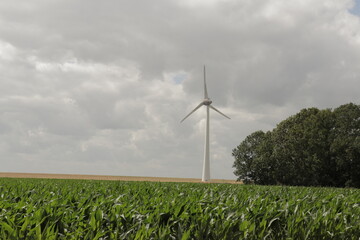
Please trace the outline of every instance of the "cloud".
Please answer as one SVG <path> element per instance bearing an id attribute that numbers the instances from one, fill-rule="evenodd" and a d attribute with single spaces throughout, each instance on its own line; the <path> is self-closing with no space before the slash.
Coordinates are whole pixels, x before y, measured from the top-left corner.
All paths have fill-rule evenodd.
<path id="1" fill-rule="evenodd" d="M 331 0 L 315 2 L 302 0 L 289 2 L 277 0 L 267 1 L 253 0 L 178 1 L 158 0 L 154 2 L 144 1 L 50 1 L 36 0 L 31 3 L 6 0 L 0 3 L 0 147 L 3 171 L 16 171 L 155 176 L 200 177 L 202 168 L 205 109 L 201 109 L 180 125 L 180 120 L 203 99 L 202 68 L 206 64 L 208 91 L 215 106 L 233 119 L 228 121 L 215 112 L 211 112 L 211 152 L 212 176 L 216 178 L 233 178 L 231 150 L 254 130 L 270 130 L 281 120 L 305 107 L 332 108 L 348 102 L 359 102 L 358 92 L 360 75 L 360 17 L 350 12 L 356 2 Z"/>
<path id="2" fill-rule="evenodd" d="M 8 42 L 4 42 L 0 41 L 0 57 L 2 60 L 9 61 L 13 60 L 16 54 L 16 48 L 9 43 Z"/>

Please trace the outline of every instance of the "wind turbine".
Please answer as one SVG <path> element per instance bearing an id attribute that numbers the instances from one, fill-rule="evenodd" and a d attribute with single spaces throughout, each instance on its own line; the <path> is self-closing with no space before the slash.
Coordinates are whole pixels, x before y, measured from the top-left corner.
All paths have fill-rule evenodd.
<path id="1" fill-rule="evenodd" d="M 204 100 L 197 106 L 187 115 L 180 121 L 182 122 L 202 106 L 206 106 L 206 110 L 207 116 L 206 120 L 205 137 L 204 155 L 203 168 L 202 177 L 202 181 L 205 182 L 210 180 L 210 169 L 209 148 L 209 110 L 210 108 L 215 111 L 227 118 L 230 119 L 230 118 L 211 105 L 213 103 L 212 102 L 208 96 L 207 88 L 206 83 L 206 76 L 205 65 L 204 68 Z"/>

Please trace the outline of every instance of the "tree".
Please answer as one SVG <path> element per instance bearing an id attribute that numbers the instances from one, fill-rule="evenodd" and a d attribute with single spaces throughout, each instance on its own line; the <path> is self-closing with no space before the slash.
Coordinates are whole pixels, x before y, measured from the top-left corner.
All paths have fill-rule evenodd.
<path id="1" fill-rule="evenodd" d="M 337 169 L 339 173 L 339 184 L 350 187 L 360 186 L 360 105 L 356 105 L 351 103 L 339 107 L 334 110 L 334 126 L 332 130 L 332 142 L 330 147 L 332 156 L 336 163 Z"/>
<path id="2" fill-rule="evenodd" d="M 263 131 L 256 131 L 250 135 L 235 149 L 234 149 L 232 154 L 236 159 L 233 165 L 236 169 L 234 173 L 238 176 L 238 180 L 243 182 L 248 183 L 252 182 L 260 184 L 276 184 L 273 172 L 275 167 L 273 162 L 269 161 L 271 154 L 272 150 L 271 139 L 271 132 L 264 133 Z"/>
<path id="3" fill-rule="evenodd" d="M 333 112 L 329 109 L 321 110 L 314 108 L 303 109 L 298 113 L 279 123 L 275 129 L 266 133 L 258 131 L 250 135 L 233 150 L 235 174 L 239 180 L 261 184 L 274 184 L 316 186 L 353 186 L 360 187 L 360 106 L 351 103 L 338 107 Z"/>
<path id="4" fill-rule="evenodd" d="M 261 143 L 264 139 L 265 133 L 262 131 L 257 131 L 246 137 L 244 141 L 235 149 L 234 149 L 232 154 L 235 158 L 235 161 L 233 165 L 236 169 L 234 173 L 238 176 L 238 180 L 242 180 L 245 184 L 255 180 L 256 178 L 255 162 L 260 153 L 259 152 L 259 147 Z"/>
<path id="5" fill-rule="evenodd" d="M 330 135 L 331 125 L 331 110 L 320 110 L 316 108 L 302 109 L 298 114 L 294 115 L 283 121 L 273 130 L 273 151 L 272 158 L 276 160 L 278 167 L 276 173 L 276 178 L 279 183 L 289 185 L 322 185 L 321 181 L 320 173 L 323 167 L 323 163 L 328 157 L 329 148 L 328 145 L 328 139 Z"/>

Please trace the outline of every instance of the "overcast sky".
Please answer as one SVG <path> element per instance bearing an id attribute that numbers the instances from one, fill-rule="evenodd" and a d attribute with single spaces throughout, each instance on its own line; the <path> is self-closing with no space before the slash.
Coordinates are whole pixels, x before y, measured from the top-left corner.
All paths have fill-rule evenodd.
<path id="1" fill-rule="evenodd" d="M 202 70 L 204 63 L 207 69 L 208 92 L 214 106 L 229 116 L 229 120 L 211 111 L 211 178 L 234 179 L 232 150 L 248 135 L 257 130 L 271 130 L 282 120 L 306 107 L 331 108 L 350 102 L 360 104 L 360 1 L 348 0 L 264 0 L 120 0 L 95 1 L 91 0 L 1 0 L 0 5 L 0 172 L 63 173 L 138 176 L 184 177 L 201 178 L 204 145 L 205 107 L 180 124 L 180 120 L 203 99 Z"/>

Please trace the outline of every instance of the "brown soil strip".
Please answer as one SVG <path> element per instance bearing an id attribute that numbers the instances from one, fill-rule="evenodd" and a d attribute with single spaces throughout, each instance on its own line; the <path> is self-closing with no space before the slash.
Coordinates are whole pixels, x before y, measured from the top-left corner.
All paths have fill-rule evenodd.
<path id="1" fill-rule="evenodd" d="M 75 179 L 98 180 L 103 180 L 126 181 L 138 181 L 161 182 L 182 182 L 201 183 L 201 179 L 191 178 L 177 178 L 155 177 L 146 177 L 124 176 L 119 176 L 97 175 L 89 175 L 67 174 L 56 174 L 34 173 L 18 173 L 4 172 L 0 172 L 0 178 L 33 178 L 56 179 Z M 235 184 L 239 183 L 234 180 L 216 179 L 212 179 L 209 183 L 224 183 Z"/>

